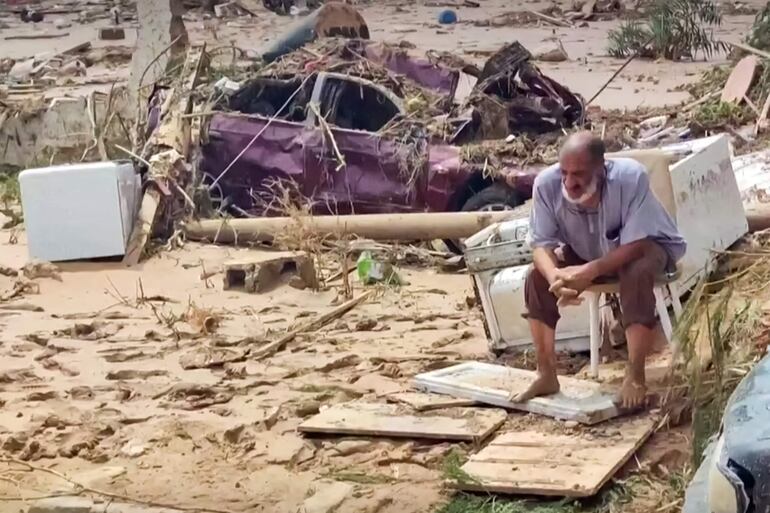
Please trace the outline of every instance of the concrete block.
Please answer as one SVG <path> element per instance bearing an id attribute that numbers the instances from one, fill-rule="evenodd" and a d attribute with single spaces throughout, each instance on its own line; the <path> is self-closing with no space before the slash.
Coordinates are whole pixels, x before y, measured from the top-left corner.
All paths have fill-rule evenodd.
<path id="1" fill-rule="evenodd" d="M 318 288 L 317 277 L 313 261 L 310 257 L 304 254 L 299 254 L 292 256 L 275 258 L 271 260 L 254 262 L 243 261 L 227 263 L 224 267 L 224 290 L 231 290 L 241 289 L 247 292 L 258 293 L 266 292 L 276 287 L 281 277 L 287 274 L 295 275 L 290 281 L 291 286 L 298 288 Z"/>
<path id="2" fill-rule="evenodd" d="M 100 28 L 99 31 L 98 36 L 100 40 L 121 40 L 125 39 L 125 30 L 120 27 L 108 27 L 106 28 Z"/>

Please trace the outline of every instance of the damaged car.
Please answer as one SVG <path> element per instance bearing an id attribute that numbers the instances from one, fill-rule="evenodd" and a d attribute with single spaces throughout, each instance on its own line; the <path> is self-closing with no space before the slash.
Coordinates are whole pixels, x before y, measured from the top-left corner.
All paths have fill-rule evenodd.
<path id="1" fill-rule="evenodd" d="M 706 451 L 703 462 L 686 493 L 683 513 L 757 513 L 770 511 L 770 421 L 770 356 L 765 356 L 740 383 L 733 393 L 725 410 L 719 435 Z"/>
<path id="2" fill-rule="evenodd" d="M 501 49 L 477 75 L 478 82 L 465 103 L 457 106 L 455 98 L 460 73 L 471 71 L 473 66 L 448 66 L 437 59 L 415 58 L 400 50 L 363 40 L 332 40 L 332 48 L 299 50 L 276 61 L 217 106 L 202 139 L 200 173 L 216 208 L 236 216 L 260 216 L 276 214 L 274 184 L 290 182 L 317 214 L 432 212 L 511 209 L 531 197 L 531 180 L 505 180 L 510 171 L 490 170 L 485 162 L 465 161 L 463 145 L 484 138 L 503 138 L 512 133 L 537 135 L 572 126 L 582 120 L 584 110 L 581 98 L 545 76 L 530 62 L 529 52 L 516 42 Z"/>

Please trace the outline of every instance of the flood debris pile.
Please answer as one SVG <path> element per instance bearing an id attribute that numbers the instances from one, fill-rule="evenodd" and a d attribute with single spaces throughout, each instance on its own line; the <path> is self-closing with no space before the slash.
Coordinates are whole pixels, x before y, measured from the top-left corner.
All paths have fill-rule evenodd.
<path id="1" fill-rule="evenodd" d="M 685 107 L 686 119 L 689 119 L 689 127 L 695 135 L 727 130 L 735 136 L 737 148 L 742 151 L 758 148 L 767 137 L 768 120 L 767 118 L 770 107 L 770 67 L 767 60 L 759 55 L 762 51 L 749 46 L 741 45 L 742 56 L 733 60 L 733 65 L 715 68 L 705 73 L 700 82 L 689 88 L 689 92 L 696 100 Z"/>
<path id="2" fill-rule="evenodd" d="M 501 49 L 487 61 L 481 72 L 477 77 L 478 82 L 470 96 L 469 105 L 476 107 L 480 112 L 482 127 L 480 135 L 482 139 L 495 139 L 520 134 L 535 135 L 557 131 L 582 123 L 584 115 L 583 100 L 561 84 L 546 76 L 531 62 L 532 54 L 519 43 L 515 42 Z M 495 104 L 502 104 L 504 108 L 494 111 L 491 107 Z"/>

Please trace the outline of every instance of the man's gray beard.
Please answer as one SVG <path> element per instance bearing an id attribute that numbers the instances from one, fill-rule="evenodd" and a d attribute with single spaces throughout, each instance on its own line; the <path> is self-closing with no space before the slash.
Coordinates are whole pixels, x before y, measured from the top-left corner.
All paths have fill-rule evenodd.
<path id="1" fill-rule="evenodd" d="M 564 184 L 562 182 L 562 194 L 565 199 L 570 203 L 576 205 L 581 205 L 589 200 L 596 192 L 598 188 L 598 180 L 595 176 L 588 186 L 585 193 L 576 199 L 571 198 Z"/>

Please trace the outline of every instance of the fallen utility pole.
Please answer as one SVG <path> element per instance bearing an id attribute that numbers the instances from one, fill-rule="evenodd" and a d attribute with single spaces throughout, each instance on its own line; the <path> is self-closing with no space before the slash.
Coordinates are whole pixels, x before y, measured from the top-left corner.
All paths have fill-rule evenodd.
<path id="1" fill-rule="evenodd" d="M 414 213 L 408 214 L 378 214 L 339 216 L 311 216 L 304 218 L 285 217 L 215 220 L 206 220 L 185 225 L 185 236 L 191 240 L 224 243 L 258 242 L 267 243 L 272 242 L 277 235 L 283 233 L 295 223 L 321 236 L 355 235 L 359 237 L 376 240 L 410 241 L 414 240 L 459 239 L 468 237 L 493 223 L 509 219 L 513 213 L 509 211 L 489 212 Z"/>

